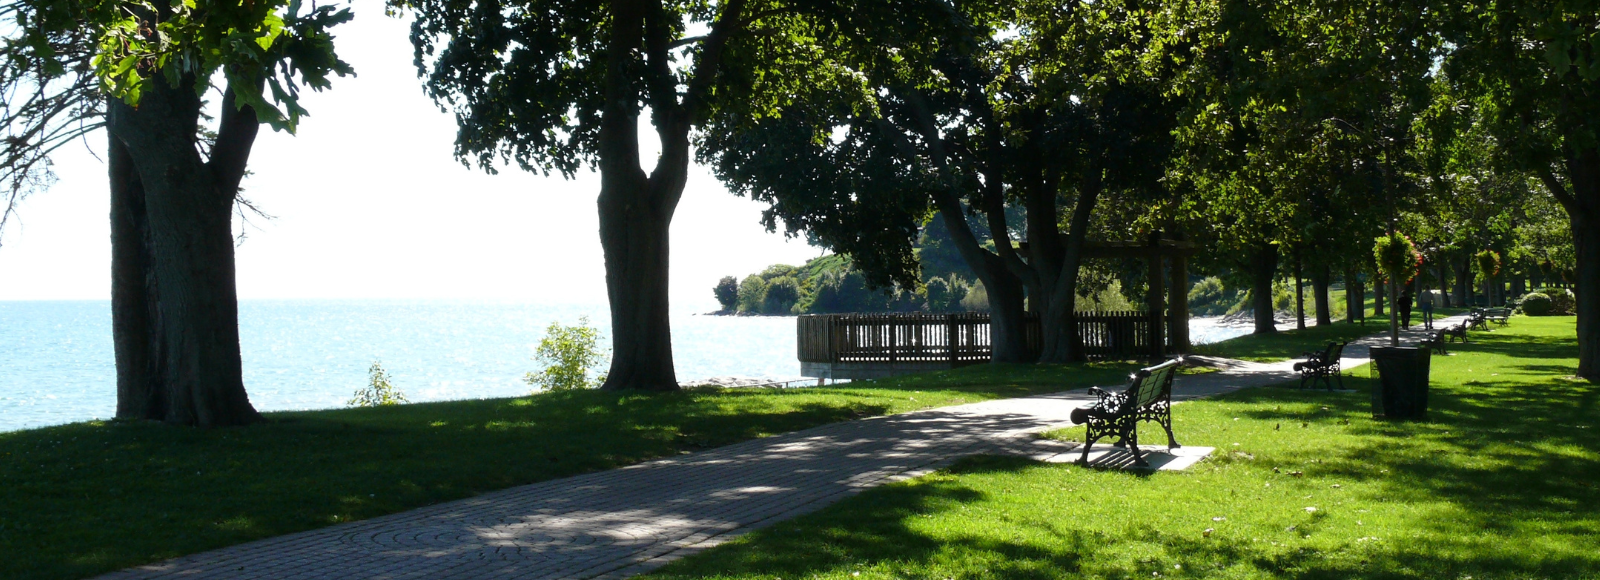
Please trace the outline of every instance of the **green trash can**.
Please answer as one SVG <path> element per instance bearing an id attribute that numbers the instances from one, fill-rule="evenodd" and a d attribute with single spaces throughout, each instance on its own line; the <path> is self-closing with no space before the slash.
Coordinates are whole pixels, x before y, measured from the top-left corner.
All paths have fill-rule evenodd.
<path id="1" fill-rule="evenodd" d="M 1372 361 L 1370 373 L 1377 383 L 1372 390 L 1372 411 L 1375 418 L 1402 420 L 1424 420 L 1427 416 L 1430 364 L 1430 349 L 1413 347 L 1373 347 L 1369 350 Z"/>

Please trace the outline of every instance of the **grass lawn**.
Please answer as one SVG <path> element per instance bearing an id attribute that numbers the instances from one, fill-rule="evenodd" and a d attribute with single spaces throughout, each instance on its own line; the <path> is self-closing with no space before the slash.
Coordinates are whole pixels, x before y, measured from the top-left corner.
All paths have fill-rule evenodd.
<path id="1" fill-rule="evenodd" d="M 1180 442 L 1217 448 L 1216 454 L 1188 471 L 1144 476 L 1001 458 L 974 458 L 930 476 L 874 489 L 819 512 L 767 528 L 661 569 L 651 579 L 1002 579 L 1196 577 L 1227 578 L 1368 578 L 1467 579 L 1600 577 L 1600 483 L 1600 386 L 1566 380 L 1577 364 L 1573 317 L 1515 318 L 1508 328 L 1477 334 L 1453 356 L 1433 359 L 1430 421 L 1396 424 L 1371 419 L 1364 369 L 1349 384 L 1362 391 L 1351 394 L 1261 388 L 1179 405 L 1173 413 Z M 1067 439 L 1081 436 L 1081 428 L 1050 435 Z"/>
<path id="2" fill-rule="evenodd" d="M 1311 326 L 1301 330 L 1281 330 L 1276 333 L 1265 335 L 1250 334 L 1211 344 L 1197 345 L 1193 348 L 1195 354 L 1264 362 L 1273 362 L 1300 357 L 1305 351 L 1322 351 L 1329 341 L 1344 342 L 1387 331 L 1386 323 L 1380 324 L 1373 318 L 1365 325 L 1338 321 L 1326 326 Z"/>
<path id="3" fill-rule="evenodd" d="M 823 388 L 789 389 L 698 389 L 668 394 L 620 394 L 590 391 L 519 398 L 269 414 L 267 422 L 246 428 L 205 430 L 140 423 L 92 422 L 0 434 L 0 579 L 72 579 L 247 541 L 390 513 L 503 488 L 604 469 L 843 420 L 981 400 L 1121 383 L 1133 364 L 1093 364 L 1067 367 L 988 365 L 935 374 Z"/>

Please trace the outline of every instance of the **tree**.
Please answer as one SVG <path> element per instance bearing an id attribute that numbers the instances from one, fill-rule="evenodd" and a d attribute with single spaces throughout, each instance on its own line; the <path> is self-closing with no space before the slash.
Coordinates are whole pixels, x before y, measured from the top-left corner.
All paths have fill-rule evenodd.
<path id="1" fill-rule="evenodd" d="M 1162 90 L 1169 60 L 1187 44 L 1168 36 L 1180 28 L 1181 11 L 1145 11 L 1135 2 L 1015 2 L 1011 3 L 933 3 L 932 17 L 908 19 L 873 37 L 870 44 L 845 44 L 830 51 L 841 55 L 839 66 L 859 72 L 861 85 L 808 86 L 777 114 L 732 114 L 718 119 L 704 150 L 723 180 L 738 192 L 772 204 L 770 213 L 853 259 L 878 282 L 901 281 L 904 288 L 917 280 L 916 263 L 905 259 L 922 216 L 935 212 L 962 260 L 982 284 L 990 310 L 992 361 L 1033 361 L 1026 336 L 1024 291 L 1044 330 L 1040 360 L 1062 362 L 1084 358 L 1074 341 L 1073 307 L 1083 244 L 1100 200 L 1110 197 L 1129 201 L 1163 194 L 1159 184 L 1176 107 Z"/>
<path id="2" fill-rule="evenodd" d="M 1442 67 L 1455 92 L 1482 117 L 1485 128 L 1495 138 L 1497 155 L 1508 165 L 1534 174 L 1566 211 L 1575 243 L 1579 357 L 1578 375 L 1593 381 L 1600 380 L 1600 98 L 1600 8 L 1594 1 L 1558 2 L 1535 0 L 1492 2 L 1480 1 L 1439 3 L 1434 8 L 1440 32 L 1455 48 L 1447 54 Z"/>
<path id="3" fill-rule="evenodd" d="M 736 308 L 738 300 L 738 282 L 736 278 L 732 276 L 724 276 L 713 289 L 716 298 L 721 306 L 723 311 L 730 312 Z"/>
<path id="4" fill-rule="evenodd" d="M 350 11 L 321 6 L 302 14 L 299 2 L 217 3 L 202 1 L 160 5 L 117 1 L 94 2 L 20 2 L 10 5 L 18 26 L 4 44 L 5 94 L 32 94 L 33 98 L 6 102 L 9 140 L 7 178 L 24 185 L 48 167 L 48 155 L 66 138 L 80 136 L 100 122 L 107 128 L 113 247 L 113 329 L 118 371 L 118 416 L 206 426 L 245 424 L 258 418 L 243 387 L 239 352 L 231 218 L 251 147 L 261 122 L 292 131 L 305 111 L 297 103 L 301 84 L 318 91 L 329 86 L 328 75 L 353 72 L 334 55 L 329 28 L 350 19 Z M 221 114 L 214 132 L 201 129 L 203 97 L 212 87 L 222 89 Z M 63 121 L 79 121 L 78 128 L 61 129 Z M 11 203 L 20 196 L 14 186 Z"/>
<path id="5" fill-rule="evenodd" d="M 455 153 L 493 172 L 498 160 L 514 161 L 525 170 L 573 177 L 580 168 L 597 168 L 601 177 L 598 205 L 615 349 L 605 389 L 677 390 L 668 313 L 668 227 L 686 184 L 693 132 L 730 102 L 759 109 L 774 106 L 801 84 L 841 82 L 849 72 L 817 64 L 816 47 L 832 35 L 873 35 L 874 24 L 904 17 L 902 2 L 864 3 L 842 6 L 826 2 L 765 0 L 617 0 L 609 3 L 586 0 L 392 0 L 391 4 L 416 16 L 412 34 L 418 68 L 433 99 L 455 111 L 459 127 Z M 640 140 L 640 115 L 647 114 L 660 150 L 652 169 L 644 170 Z"/>

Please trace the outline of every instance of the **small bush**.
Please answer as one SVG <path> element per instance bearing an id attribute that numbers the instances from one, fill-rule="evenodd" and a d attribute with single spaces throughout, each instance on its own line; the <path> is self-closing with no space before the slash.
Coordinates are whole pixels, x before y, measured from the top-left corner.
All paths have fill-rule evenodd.
<path id="1" fill-rule="evenodd" d="M 1542 293 L 1535 292 L 1524 295 L 1516 300 L 1517 308 L 1527 315 L 1532 316 L 1543 316 L 1550 315 L 1554 308 L 1553 300 L 1549 295 Z"/>
<path id="2" fill-rule="evenodd" d="M 723 311 L 731 311 L 736 308 L 738 300 L 738 282 L 736 278 L 732 276 L 726 276 L 720 280 L 713 290 L 716 298 L 721 306 Z"/>
<path id="3" fill-rule="evenodd" d="M 1236 293 L 1229 292 L 1219 277 L 1207 277 L 1194 285 L 1190 290 L 1187 298 L 1191 314 L 1198 316 L 1212 316 L 1226 314 Z"/>
<path id="4" fill-rule="evenodd" d="M 1542 291 L 1550 297 L 1552 302 L 1551 315 L 1572 315 L 1576 313 L 1576 304 L 1575 295 L 1569 290 L 1562 288 L 1547 288 Z"/>
<path id="5" fill-rule="evenodd" d="M 762 301 L 761 311 L 768 314 L 788 314 L 800 297 L 800 286 L 794 278 L 787 276 L 781 276 L 770 281 L 767 286 Z"/>
<path id="6" fill-rule="evenodd" d="M 737 311 L 742 312 L 755 313 L 761 311 L 766 297 L 767 282 L 758 275 L 749 275 L 739 284 L 737 294 Z"/>
<path id="7" fill-rule="evenodd" d="M 537 373 L 530 372 L 524 378 L 525 382 L 544 391 L 563 391 L 597 387 L 605 381 L 603 373 L 590 380 L 590 370 L 598 367 L 603 360 L 603 355 L 598 346 L 598 330 L 589 325 L 588 317 L 582 317 L 576 326 L 564 326 L 557 322 L 551 324 L 536 350 L 535 360 L 546 367 Z"/>
<path id="8" fill-rule="evenodd" d="M 966 295 L 960 302 L 963 309 L 972 312 L 989 312 L 989 305 L 986 288 L 981 281 L 975 281 Z"/>
<path id="9" fill-rule="evenodd" d="M 346 403 L 354 407 L 371 407 L 396 405 L 409 402 L 403 393 L 393 385 L 390 377 L 382 366 L 380 361 L 374 361 L 369 368 L 369 384 L 366 388 L 356 391 L 353 398 Z"/>

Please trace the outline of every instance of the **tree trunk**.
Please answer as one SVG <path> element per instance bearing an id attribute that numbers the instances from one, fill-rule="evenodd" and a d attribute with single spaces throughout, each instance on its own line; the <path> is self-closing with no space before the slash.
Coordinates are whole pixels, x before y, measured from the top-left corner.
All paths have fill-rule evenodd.
<path id="1" fill-rule="evenodd" d="M 1168 337 L 1173 353 L 1189 353 L 1192 349 L 1188 324 L 1190 319 L 1187 302 L 1187 297 L 1190 287 L 1186 256 L 1177 253 L 1172 259 L 1168 306 L 1169 311 L 1168 328 Z"/>
<path id="2" fill-rule="evenodd" d="M 1276 332 L 1272 291 L 1272 286 L 1276 273 L 1278 262 L 1278 254 L 1277 247 L 1269 243 L 1264 243 L 1257 247 L 1253 253 L 1251 262 L 1252 276 L 1252 305 L 1255 322 L 1255 334 L 1268 334 Z"/>
<path id="3" fill-rule="evenodd" d="M 1302 330 L 1306 329 L 1303 288 L 1302 263 L 1298 251 L 1296 251 L 1294 259 L 1295 297 L 1296 319 L 1297 329 Z"/>
<path id="4" fill-rule="evenodd" d="M 1331 276 L 1330 268 L 1324 265 L 1314 267 L 1312 275 L 1314 305 L 1316 322 L 1319 327 L 1331 324 L 1331 310 L 1329 300 L 1329 288 Z"/>
<path id="5" fill-rule="evenodd" d="M 217 171 L 223 168 L 201 161 L 195 142 L 200 106 L 191 78 L 175 88 L 160 80 L 146 83 L 138 109 L 116 101 L 109 106 L 108 124 L 111 134 L 125 145 L 144 192 L 158 298 L 161 386 L 165 400 L 164 420 L 170 423 L 204 426 L 242 425 L 260 419 L 247 397 L 242 381 L 231 217 L 239 181 Z M 251 112 L 248 138 L 227 127 L 239 118 L 230 94 L 225 98 L 223 126 L 213 153 L 213 161 L 240 154 L 237 141 L 243 139 L 242 158 L 247 158 L 255 121 Z"/>
<path id="6" fill-rule="evenodd" d="M 1441 300 L 1438 304 L 1442 306 L 1447 306 L 1450 304 L 1451 296 L 1449 289 L 1449 279 L 1448 274 L 1450 270 L 1443 260 L 1436 262 L 1435 270 L 1438 277 L 1438 285 L 1441 292 Z"/>
<path id="7" fill-rule="evenodd" d="M 1035 269 L 1048 284 L 1049 299 L 1041 325 L 1043 332 L 1039 361 L 1049 363 L 1081 362 L 1087 359 L 1078 330 L 1075 313 L 1076 288 L 1090 221 L 1100 193 L 1100 180 L 1088 179 L 1082 186 L 1069 223 L 1065 243 L 1043 243 L 1034 250 Z M 1052 183 L 1050 187 L 1042 188 L 1029 201 L 1030 234 L 1036 228 L 1048 228 L 1048 232 L 1057 239 L 1062 237 L 1056 234 L 1055 187 Z M 1059 255 L 1059 259 L 1051 259 L 1051 254 Z"/>
<path id="8" fill-rule="evenodd" d="M 1388 285 L 1388 281 L 1383 281 L 1381 285 L 1374 288 L 1374 316 L 1385 316 L 1385 308 L 1386 302 L 1384 292 Z"/>
<path id="9" fill-rule="evenodd" d="M 675 192 L 660 192 L 647 181 L 642 183 L 631 180 L 608 180 L 603 175 L 599 206 L 601 239 L 606 271 L 607 291 L 611 315 L 613 354 L 604 388 L 614 390 L 672 391 L 678 388 L 673 358 L 669 313 L 669 231 L 671 216 L 683 189 L 680 185 Z"/>
<path id="10" fill-rule="evenodd" d="M 112 299 L 113 342 L 117 373 L 117 418 L 162 420 L 166 413 L 164 391 L 160 387 L 160 326 L 155 276 L 151 264 L 153 259 L 144 191 L 127 148 L 108 132 L 108 162 L 111 197 Z"/>
<path id="11" fill-rule="evenodd" d="M 1592 203 L 1583 211 L 1570 213 L 1570 220 L 1576 248 L 1577 276 L 1577 287 L 1575 291 L 1577 311 L 1576 327 L 1579 349 L 1578 375 L 1593 382 L 1600 382 L 1600 191 L 1589 191 L 1587 199 Z M 1600 190 L 1600 184 L 1595 184 L 1595 189 Z"/>
<path id="12" fill-rule="evenodd" d="M 1359 320 L 1364 321 L 1364 289 L 1358 273 L 1354 268 L 1347 268 L 1344 273 L 1345 289 L 1345 297 L 1347 313 L 1347 322 L 1354 324 Z"/>
<path id="13" fill-rule="evenodd" d="M 949 234 L 960 255 L 984 286 L 990 308 L 990 321 L 991 361 L 998 363 L 1032 362 L 1033 358 L 1027 343 L 1027 324 L 1023 296 L 1023 282 L 1008 270 L 1001 259 L 981 247 L 967 222 L 958 198 L 948 191 L 937 191 L 932 195 Z"/>

